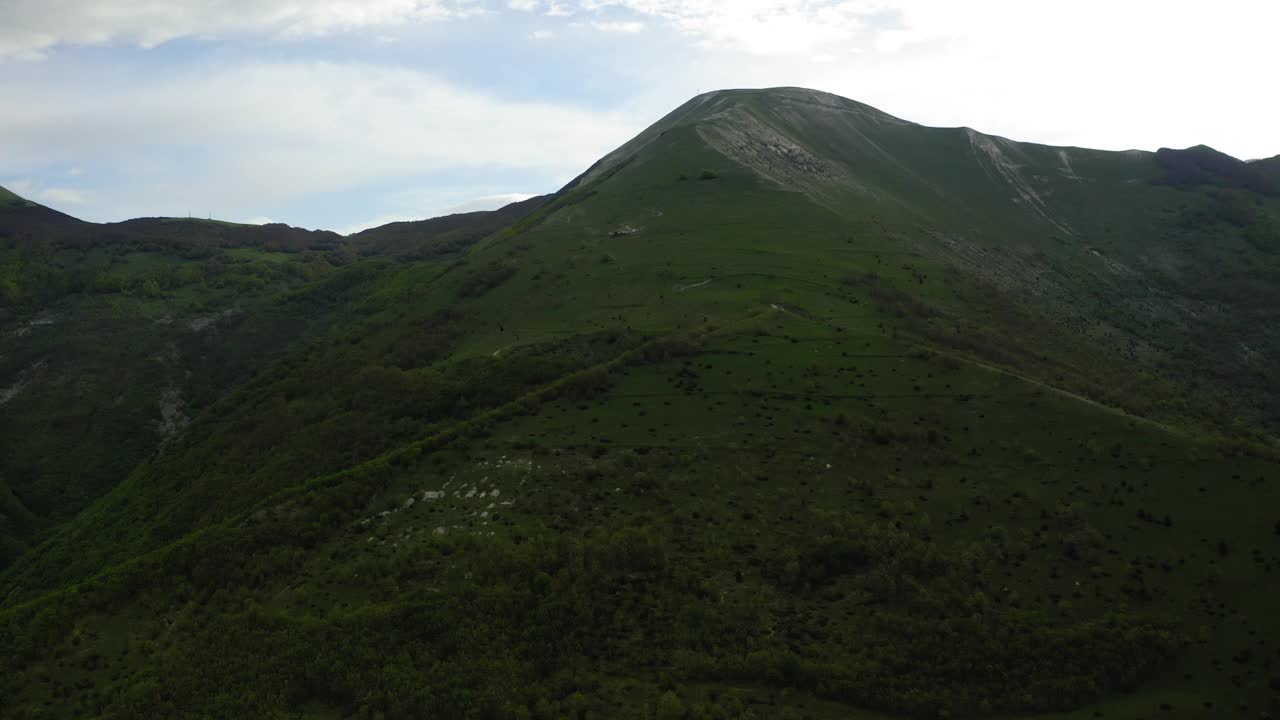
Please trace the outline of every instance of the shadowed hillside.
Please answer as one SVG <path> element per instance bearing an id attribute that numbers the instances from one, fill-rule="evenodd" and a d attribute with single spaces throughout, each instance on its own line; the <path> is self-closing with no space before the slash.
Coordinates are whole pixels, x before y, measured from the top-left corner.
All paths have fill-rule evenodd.
<path id="1" fill-rule="evenodd" d="M 522 219 L 550 201 L 553 197 L 546 194 L 510 204 L 498 210 L 455 214 L 421 221 L 395 222 L 348 236 L 347 242 L 364 254 L 392 254 L 410 259 L 426 259 L 462 252 L 486 236 Z"/>
<path id="2" fill-rule="evenodd" d="M 443 242 L 457 252 L 494 229 L 526 214 L 532 203 L 456 218 L 445 229 L 430 221 L 390 231 L 394 239 L 379 240 L 376 229 L 358 243 L 329 232 L 313 232 L 278 224 L 259 226 L 190 219 L 150 218 L 107 224 L 87 223 L 5 192 L 0 193 L 0 432 L 7 440 L 0 452 L 0 568 L 19 555 L 27 543 L 66 521 L 124 478 L 138 463 L 177 434 L 198 411 L 279 358 L 289 348 L 346 315 L 340 279 L 331 287 L 321 282 L 361 257 L 420 252 L 428 257 L 438 255 Z M 341 275 L 350 278 L 375 269 L 370 265 Z"/>

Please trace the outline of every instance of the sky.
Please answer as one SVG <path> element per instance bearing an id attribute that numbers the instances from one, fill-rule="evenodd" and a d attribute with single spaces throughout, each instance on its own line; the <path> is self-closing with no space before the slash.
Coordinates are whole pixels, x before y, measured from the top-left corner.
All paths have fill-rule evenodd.
<path id="1" fill-rule="evenodd" d="M 597 160 L 697 93 L 723 88 L 803 86 L 844 95 L 906 119 L 932 126 L 965 126 L 1018 140 L 1118 150 L 1209 145 L 1245 160 L 1280 154 L 1280 98 L 1268 78 L 1280 64 L 1280 3 L 1261 0 L 447 0 L 0 0 L 0 186 L 85 220 L 104 222 L 143 216 L 202 216 L 242 222 L 280 222 L 347 233 L 388 222 L 482 209 L 558 189 Z"/>

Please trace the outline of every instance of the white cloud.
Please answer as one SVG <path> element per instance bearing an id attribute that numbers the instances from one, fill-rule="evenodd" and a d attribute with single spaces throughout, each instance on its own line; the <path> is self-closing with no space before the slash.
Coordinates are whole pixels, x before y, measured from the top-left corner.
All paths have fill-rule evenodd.
<path id="1" fill-rule="evenodd" d="M 179 214 L 190 206 L 260 215 L 264 209 L 326 193 L 339 193 L 376 183 L 396 184 L 423 172 L 442 178 L 467 173 L 486 178 L 490 185 L 514 174 L 534 172 L 562 183 L 640 130 L 646 119 L 540 101 L 510 101 L 453 86 L 423 72 L 394 67 L 321 63 L 250 64 L 198 67 L 132 86 L 126 69 L 90 88 L 73 73 L 59 81 L 44 76 L 0 75 L 0 176 L 31 176 L 42 168 L 79 164 L 110 169 L 116 176 L 103 194 L 128 192 L 133 203 L 113 207 L 112 214 Z"/>
<path id="2" fill-rule="evenodd" d="M 42 190 L 36 194 L 36 199 L 46 203 L 65 205 L 80 205 L 86 203 L 86 196 L 82 191 L 69 188 L 50 187 Z"/>
<path id="3" fill-rule="evenodd" d="M 334 229 L 339 235 L 350 235 L 368 229 L 396 222 L 411 222 L 454 214 L 498 209 L 512 203 L 529 199 L 535 195 L 524 193 L 502 193 L 478 197 L 462 203 L 422 213 L 392 213 L 380 214 L 371 218 Z M 407 192 L 402 195 L 412 196 L 416 193 Z"/>
<path id="4" fill-rule="evenodd" d="M 81 190 L 72 188 L 47 186 L 38 181 L 26 178 L 7 181 L 4 185 L 9 190 L 28 200 L 51 206 L 81 205 L 87 202 L 88 196 Z"/>
<path id="5" fill-rule="evenodd" d="M 445 215 L 498 209 L 512 203 L 528 200 L 536 195 L 525 193 L 501 193 L 483 196 L 466 202 L 448 207 L 440 211 L 437 215 Z"/>
<path id="6" fill-rule="evenodd" d="M 266 33 L 286 37 L 315 36 L 364 28 L 441 19 L 472 14 L 482 9 L 469 0 L 228 0 L 30 0 L 6 0 L 0 4 L 0 58 L 38 59 L 59 45 L 100 45 L 114 43 L 130 43 L 149 48 L 181 37 L 211 37 L 240 32 Z"/>
<path id="7" fill-rule="evenodd" d="M 398 213 L 382 214 L 365 220 L 340 227 L 332 228 L 332 231 L 344 236 L 354 234 L 369 229 L 396 222 L 411 222 L 426 219 L 420 216 Z"/>
<path id="8" fill-rule="evenodd" d="M 549 17 L 565 17 L 573 15 L 575 11 L 572 7 L 556 0 L 508 0 L 507 6 L 514 10 L 531 13 L 538 12 Z"/>
<path id="9" fill-rule="evenodd" d="M 594 28 L 603 32 L 626 34 L 635 34 L 641 32 L 644 28 L 643 23 L 635 21 L 598 21 L 590 23 Z"/>
<path id="10" fill-rule="evenodd" d="M 29 179 L 10 179 L 2 184 L 5 188 L 28 200 L 33 200 L 36 192 L 36 183 Z"/>
<path id="11" fill-rule="evenodd" d="M 867 17 L 883 10 L 885 3 L 876 0 L 579 0 L 585 10 L 622 10 L 659 19 L 708 46 L 728 48 L 765 56 L 810 55 L 825 47 L 852 40 L 863 28 Z"/>
<path id="12" fill-rule="evenodd" d="M 910 119 L 929 124 L 966 125 L 1020 139 L 1114 149 L 1213 144 L 1228 152 L 1246 155 L 1263 145 L 1280 152 L 1280 139 L 1274 134 L 1274 120 L 1280 113 L 1277 97 L 1258 88 L 1256 70 L 1280 66 L 1280 48 L 1269 38 L 1280 23 L 1280 4 L 1237 0 L 1218 0 L 1209 8 L 1202 1 L 1170 0 L 1158 3 L 1081 0 L 1050 6 L 1018 0 L 897 0 L 900 25 L 877 35 L 867 57 L 807 75 L 807 82 L 884 107 Z"/>
<path id="13" fill-rule="evenodd" d="M 537 40 L 545 40 L 554 36 L 553 31 L 542 29 L 533 31 L 529 35 L 530 39 Z"/>
<path id="14" fill-rule="evenodd" d="M 352 234 L 391 223 L 410 223 L 432 218 L 437 218 L 460 213 L 475 213 L 480 210 L 495 210 L 522 200 L 528 200 L 533 196 L 526 192 L 500 192 L 495 195 L 487 195 L 436 210 L 429 210 L 424 213 L 385 213 L 368 219 L 334 228 L 334 232 L 340 234 Z M 416 192 L 408 191 L 400 194 L 404 196 L 416 196 Z M 435 195 L 429 192 L 424 195 Z"/>
<path id="15" fill-rule="evenodd" d="M 244 224 L 251 225 L 262 225 L 271 224 L 275 222 L 272 218 L 264 216 L 258 216 L 240 221 Z"/>
<path id="16" fill-rule="evenodd" d="M 688 38 L 704 52 L 692 59 L 684 58 L 678 75 L 657 63 L 646 69 L 650 96 L 671 106 L 700 89 L 799 85 L 826 90 L 869 103 L 907 119 L 931 125 L 968 126 L 1022 140 L 1110 149 L 1176 147 L 1206 143 L 1239 157 L 1271 156 L 1280 151 L 1274 120 L 1280 116 L 1280 96 L 1266 90 L 1258 73 L 1280 65 L 1280 46 L 1272 37 L 1280 22 L 1280 3 L 1245 0 L 1217 0 L 1211 7 L 1198 0 L 1139 1 L 1077 0 L 1065 4 L 1018 0 L 588 0 L 582 6 L 610 17 L 650 18 Z"/>

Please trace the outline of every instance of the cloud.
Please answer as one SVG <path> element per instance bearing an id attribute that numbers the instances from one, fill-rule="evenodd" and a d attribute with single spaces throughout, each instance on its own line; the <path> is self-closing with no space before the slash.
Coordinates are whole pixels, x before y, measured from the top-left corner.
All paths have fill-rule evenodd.
<path id="1" fill-rule="evenodd" d="M 431 211 L 415 213 L 407 212 L 386 213 L 377 215 L 368 219 L 334 228 L 334 232 L 343 235 L 350 235 L 372 228 L 396 222 L 410 222 L 448 215 L 498 209 L 512 203 L 534 198 L 534 194 L 522 193 L 498 193 L 479 197 L 454 205 Z M 414 192 L 405 192 L 402 196 L 415 196 Z"/>
<path id="2" fill-rule="evenodd" d="M 411 222 L 421 220 L 426 218 L 417 215 L 398 213 L 376 215 L 365 220 L 333 228 L 332 231 L 340 235 L 351 235 L 369 229 L 397 222 Z"/>
<path id="3" fill-rule="evenodd" d="M 528 200 L 533 196 L 526 192 L 500 192 L 493 195 L 486 195 L 438 210 L 432 210 L 427 213 L 393 213 L 377 215 L 373 218 L 335 228 L 334 232 L 340 234 L 353 234 L 390 223 L 407 223 L 461 213 L 475 213 L 480 210 L 495 210 L 522 200 Z M 413 195 L 412 191 L 402 195 Z"/>
<path id="4" fill-rule="evenodd" d="M 262 225 L 271 224 L 275 222 L 272 218 L 264 216 L 258 216 L 242 220 L 241 223 L 249 225 Z"/>
<path id="5" fill-rule="evenodd" d="M 529 34 L 529 38 L 535 40 L 545 40 L 554 36 L 553 31 L 542 29 L 533 31 Z"/>
<path id="6" fill-rule="evenodd" d="M 644 28 L 643 23 L 635 21 L 598 21 L 590 23 L 594 28 L 603 32 L 626 34 L 633 34 L 641 32 Z"/>
<path id="7" fill-rule="evenodd" d="M 21 177 L 74 164 L 94 168 L 94 179 L 110 186 L 105 194 L 127 193 L 132 203 L 121 203 L 111 213 L 172 214 L 194 206 L 215 213 L 253 215 L 300 199 L 382 183 L 392 187 L 426 173 L 439 178 L 471 175 L 470 184 L 488 184 L 535 172 L 550 184 L 567 180 L 641 129 L 646 119 L 550 102 L 509 100 L 457 87 L 422 71 L 376 65 L 291 62 L 190 67 L 134 85 L 126 67 L 105 74 L 91 87 L 77 74 L 0 74 L 0 174 Z"/>
<path id="8" fill-rule="evenodd" d="M 822 48 L 851 40 L 864 31 L 868 18 L 884 11 L 886 3 L 872 0 L 580 0 L 581 8 L 591 11 L 625 11 L 658 19 L 707 46 L 733 49 L 757 55 L 811 55 Z"/>
<path id="9" fill-rule="evenodd" d="M 438 215 L 445 215 L 498 209 L 512 203 L 524 201 L 536 196 L 529 193 L 501 193 L 479 197 L 463 203 L 448 207 L 441 211 Z"/>
<path id="10" fill-rule="evenodd" d="M 1160 3 L 1075 0 L 1070 3 L 1037 3 L 1018 0 L 587 0 L 580 7 L 610 19 L 638 19 L 650 22 L 646 40 L 661 36 L 660 26 L 686 39 L 699 53 L 681 55 L 677 74 L 659 53 L 645 70 L 645 93 L 672 106 L 700 89 L 800 85 L 825 90 L 870 103 L 903 118 L 931 125 L 968 126 L 1009 137 L 1043 143 L 1116 149 L 1209 144 L 1239 157 L 1274 155 L 1280 149 L 1274 127 L 1280 112 L 1280 97 L 1261 88 L 1258 69 L 1280 66 L 1280 48 L 1272 36 L 1280 23 L 1280 4 L 1248 0 L 1217 0 L 1211 10 L 1197 0 L 1172 0 Z"/>
<path id="11" fill-rule="evenodd" d="M 52 204 L 73 205 L 80 205 L 86 203 L 86 196 L 79 190 L 68 188 L 49 187 L 42 190 L 35 195 L 35 199 Z"/>
<path id="12" fill-rule="evenodd" d="M 87 195 L 82 190 L 71 188 L 46 186 L 41 182 L 27 178 L 10 180 L 4 184 L 9 190 L 28 200 L 51 206 L 81 205 L 87 202 Z"/>
<path id="13" fill-rule="evenodd" d="M 924 0 L 617 0 L 306 0 L 77 0 L 7 0 L 0 4 L 0 58 L 39 59 L 60 46 L 129 44 L 149 48 L 180 38 L 216 39 L 243 33 L 280 39 L 312 37 L 471 16 L 505 10 L 559 17 L 585 13 L 603 17 L 593 24 L 608 32 L 637 33 L 644 25 L 637 17 L 657 19 L 705 46 L 736 50 L 763 56 L 814 55 L 821 49 L 856 42 L 883 29 L 882 45 L 898 46 L 913 39 L 915 31 L 878 27 L 882 21 L 908 12 L 922 18 L 959 16 L 967 28 L 975 16 L 998 24 L 999 19 L 979 6 L 1005 3 L 1001 0 L 975 0 L 963 4 Z M 384 43 L 391 37 L 377 34 Z"/>
<path id="14" fill-rule="evenodd" d="M 310 37 L 365 28 L 435 20 L 469 15 L 483 10 L 476 3 L 465 0 L 221 0 L 31 0 L 7 0 L 0 4 L 0 58 L 39 59 L 58 46 L 128 43 L 150 48 L 181 37 L 216 37 L 232 33 L 263 33 L 284 37 Z"/>

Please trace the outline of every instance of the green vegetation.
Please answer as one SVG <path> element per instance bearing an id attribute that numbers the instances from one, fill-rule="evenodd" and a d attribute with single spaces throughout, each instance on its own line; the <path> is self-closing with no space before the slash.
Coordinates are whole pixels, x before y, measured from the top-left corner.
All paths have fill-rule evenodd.
<path id="1" fill-rule="evenodd" d="M 332 245 L 333 236 L 276 226 L 267 229 L 214 221 L 160 218 L 96 227 L 30 204 L 7 227 L 0 221 L 0 431 L 8 440 L 0 464 L 0 568 L 117 484 L 140 462 L 184 428 L 199 411 L 274 362 L 297 343 L 346 318 L 351 294 L 376 266 L 354 269 L 327 280 L 357 257 L 350 247 Z M 18 230 L 32 211 L 56 229 L 36 234 Z M 428 227 L 418 237 L 426 245 L 434 238 Z M 475 213 L 471 220 L 490 222 L 489 213 Z M 401 229 L 397 241 L 408 242 L 408 229 Z"/>
<path id="2" fill-rule="evenodd" d="M 0 186 L 0 207 L 9 207 L 26 205 L 27 201 L 16 194 Z"/>
<path id="3" fill-rule="evenodd" d="M 715 93 L 679 109 L 546 202 L 486 234 L 442 223 L 415 250 L 395 227 L 380 249 L 322 236 L 202 240 L 200 251 L 13 241 L 0 258 L 21 298 L 4 306 L 0 393 L 20 383 L 1 416 L 20 440 L 0 453 L 0 511 L 13 529 L 0 591 L 0 713 L 7 717 L 871 718 L 1256 716 L 1277 711 L 1280 625 L 1270 605 L 1280 586 L 1280 453 L 1276 448 L 1276 258 L 1266 249 L 1280 208 L 1273 196 L 1210 176 L 1177 183 L 1157 156 L 1020 145 L 966 131 L 923 129 L 831 95 L 788 89 Z M 42 506 L 26 466 L 50 474 L 64 462 L 103 469 L 80 498 Z M 181 388 L 184 423 L 165 441 L 136 430 L 163 420 L 167 387 Z M 101 414 L 128 409 L 135 424 L 76 449 Z M 682 182 L 691 167 L 719 167 L 714 182 Z"/>

